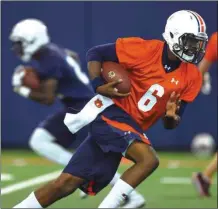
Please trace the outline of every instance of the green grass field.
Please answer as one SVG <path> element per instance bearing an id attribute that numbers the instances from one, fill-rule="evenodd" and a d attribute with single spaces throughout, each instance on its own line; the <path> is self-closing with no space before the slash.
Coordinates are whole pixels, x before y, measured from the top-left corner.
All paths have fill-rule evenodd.
<path id="1" fill-rule="evenodd" d="M 210 159 L 197 159 L 188 153 L 159 153 L 160 159 L 160 165 L 153 175 L 138 187 L 137 190 L 143 194 L 147 201 L 147 208 L 217 208 L 217 184 L 216 177 L 214 177 L 214 184 L 211 189 L 213 196 L 210 198 L 199 198 L 196 193 L 190 181 L 190 177 L 193 172 L 200 170 L 206 166 Z M 24 199 L 29 193 L 40 186 L 38 181 L 45 180 L 45 176 L 35 179 L 37 177 L 42 175 L 51 176 L 55 176 L 54 172 L 62 169 L 62 167 L 46 160 L 29 151 L 22 150 L 18 151 L 2 150 L 2 170 L 1 193 L 1 208 L 11 208 L 20 201 Z M 78 191 L 66 198 L 52 205 L 50 208 L 96 208 L 100 203 L 108 192 L 111 187 L 106 187 L 101 193 L 94 197 L 89 197 L 83 200 L 80 199 Z M 129 163 L 125 162 L 120 166 L 119 171 L 121 173 L 129 167 Z M 8 174 L 12 179 L 8 180 L 3 178 L 3 177 L 7 178 Z M 25 182 L 22 184 L 17 184 L 21 182 Z M 28 183 L 33 184 L 28 186 Z M 54 174 L 46 175 L 50 173 Z"/>

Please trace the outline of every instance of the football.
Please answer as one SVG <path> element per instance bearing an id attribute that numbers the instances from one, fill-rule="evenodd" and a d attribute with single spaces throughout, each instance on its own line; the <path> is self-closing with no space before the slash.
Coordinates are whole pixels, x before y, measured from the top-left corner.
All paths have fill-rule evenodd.
<path id="1" fill-rule="evenodd" d="M 131 88 L 131 83 L 129 78 L 129 74 L 127 70 L 121 65 L 117 63 L 113 62 L 104 62 L 102 65 L 101 74 L 104 80 L 108 83 L 114 81 L 118 81 L 116 80 L 122 79 L 123 82 L 117 85 L 116 86 L 117 89 L 119 93 L 129 93 Z"/>
<path id="2" fill-rule="evenodd" d="M 23 70 L 26 72 L 23 78 L 23 85 L 32 89 L 39 89 L 40 85 L 40 80 L 36 72 L 36 70 L 33 70 L 35 69 L 29 66 L 23 66 Z"/>

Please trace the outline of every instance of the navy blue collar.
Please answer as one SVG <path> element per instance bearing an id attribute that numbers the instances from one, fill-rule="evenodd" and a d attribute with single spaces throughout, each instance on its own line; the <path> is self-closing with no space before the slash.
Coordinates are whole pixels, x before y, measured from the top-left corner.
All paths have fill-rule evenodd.
<path id="1" fill-rule="evenodd" d="M 162 63 L 164 68 L 166 72 L 167 73 L 171 72 L 178 68 L 180 66 L 181 62 L 179 59 L 175 61 L 169 60 L 168 55 L 168 46 L 165 41 L 164 45 L 162 57 Z"/>

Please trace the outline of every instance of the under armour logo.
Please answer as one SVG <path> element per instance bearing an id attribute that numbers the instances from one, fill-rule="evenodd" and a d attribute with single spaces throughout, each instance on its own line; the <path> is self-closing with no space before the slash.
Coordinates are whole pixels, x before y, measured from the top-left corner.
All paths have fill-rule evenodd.
<path id="1" fill-rule="evenodd" d="M 166 64 L 164 67 L 167 71 L 171 70 L 171 67 L 168 67 Z"/>
<path id="2" fill-rule="evenodd" d="M 175 80 L 175 78 L 172 78 L 171 81 L 171 83 L 175 83 L 176 85 L 180 82 L 177 80 Z"/>
<path id="3" fill-rule="evenodd" d="M 124 133 L 125 135 L 130 134 L 132 133 L 129 131 Z"/>
<path id="4" fill-rule="evenodd" d="M 96 106 L 96 107 L 101 108 L 103 105 L 102 101 L 99 99 L 95 100 L 94 102 Z"/>

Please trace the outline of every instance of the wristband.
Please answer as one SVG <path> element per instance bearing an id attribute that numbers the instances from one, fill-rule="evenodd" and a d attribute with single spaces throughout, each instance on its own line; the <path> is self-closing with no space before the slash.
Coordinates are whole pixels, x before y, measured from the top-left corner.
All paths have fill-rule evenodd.
<path id="1" fill-rule="evenodd" d="M 101 77 L 98 77 L 94 78 L 91 82 L 93 88 L 96 93 L 96 89 L 100 86 L 104 85 L 105 83 L 104 79 Z"/>
<path id="2" fill-rule="evenodd" d="M 176 127 L 179 123 L 180 121 L 180 117 L 177 115 L 174 116 L 176 117 L 165 115 L 164 118 L 165 128 L 168 129 L 172 129 Z"/>
<path id="3" fill-rule="evenodd" d="M 18 92 L 20 95 L 26 98 L 29 97 L 30 93 L 31 93 L 31 89 L 27 87 L 23 86 L 21 86 L 20 88 L 19 86 Z"/>

